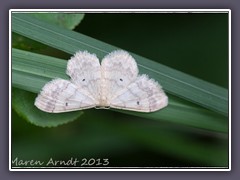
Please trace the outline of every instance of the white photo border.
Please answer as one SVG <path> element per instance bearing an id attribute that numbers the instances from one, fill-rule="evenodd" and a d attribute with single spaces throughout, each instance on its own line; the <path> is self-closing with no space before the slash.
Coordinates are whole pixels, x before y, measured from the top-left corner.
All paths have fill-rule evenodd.
<path id="1" fill-rule="evenodd" d="M 10 9 L 9 12 L 9 91 L 9 151 L 9 171 L 231 171 L 231 10 L 229 9 Z M 35 167 L 12 167 L 12 153 L 11 155 L 12 149 L 11 144 L 12 140 L 11 131 L 11 113 L 12 91 L 11 93 L 12 85 L 12 65 L 11 61 L 12 57 L 11 58 L 12 50 L 12 33 L 11 20 L 13 11 L 15 13 L 21 13 L 44 12 L 55 13 L 59 12 L 70 13 L 103 13 L 190 13 L 188 12 L 195 13 L 228 13 L 228 39 L 229 37 L 228 44 L 228 50 L 229 54 L 228 59 L 228 93 L 229 96 L 228 101 L 229 112 L 228 116 L 229 120 L 229 133 L 228 131 L 229 137 L 229 157 L 228 167 L 178 167 L 162 167 L 164 168 L 158 167 L 121 167 L 117 168 L 113 167 L 98 167 L 100 168 L 92 167 L 85 168 L 83 167 Z"/>

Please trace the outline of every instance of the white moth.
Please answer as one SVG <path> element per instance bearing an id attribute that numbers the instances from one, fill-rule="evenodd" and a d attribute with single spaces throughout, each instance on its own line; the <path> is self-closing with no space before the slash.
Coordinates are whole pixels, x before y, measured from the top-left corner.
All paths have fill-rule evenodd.
<path id="1" fill-rule="evenodd" d="M 136 61 L 133 58 L 128 52 L 121 50 L 116 50 L 105 56 L 102 61 L 101 65 L 95 54 L 91 54 L 86 51 L 79 51 L 68 61 L 66 73 L 71 77 L 70 81 L 62 79 L 55 79 L 49 82 L 45 85 L 35 101 L 35 105 L 42 111 L 53 113 L 58 113 L 86 109 L 95 107 L 96 108 L 107 108 L 112 107 L 112 108 L 144 112 L 152 112 L 164 108 L 168 103 L 168 98 L 165 94 L 160 85 L 152 79 L 149 79 L 147 75 L 138 75 L 138 69 Z"/>

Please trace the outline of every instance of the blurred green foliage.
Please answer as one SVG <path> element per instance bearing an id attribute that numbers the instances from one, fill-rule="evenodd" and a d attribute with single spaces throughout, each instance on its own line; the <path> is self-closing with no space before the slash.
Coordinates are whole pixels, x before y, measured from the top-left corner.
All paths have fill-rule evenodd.
<path id="1" fill-rule="evenodd" d="M 228 134 L 204 130 L 183 125 L 162 121 L 155 121 L 144 118 L 141 118 L 112 111 L 91 109 L 83 111 L 83 115 L 73 122 L 54 128 L 43 128 L 35 126 L 25 121 L 13 110 L 12 113 L 12 160 L 16 157 L 27 160 L 33 159 L 45 161 L 52 157 L 58 160 L 70 159 L 72 157 L 81 158 L 108 158 L 110 162 L 109 166 L 114 167 L 142 167 L 228 167 Z M 85 14 L 84 19 L 74 30 L 108 43 L 136 53 L 140 55 L 221 86 L 228 87 L 228 14 L 218 13 L 197 14 L 191 13 L 181 14 L 175 13 L 167 14 L 121 14 L 98 13 L 94 14 Z M 20 48 L 25 43 L 18 44 L 13 40 L 14 47 Z M 28 41 L 26 45 L 34 49 L 35 45 Z M 64 54 L 57 54 L 64 59 Z M 42 51 L 39 47 L 35 52 Z M 52 53 L 45 49 L 46 54 Z M 35 94 L 30 93 L 33 98 Z"/>

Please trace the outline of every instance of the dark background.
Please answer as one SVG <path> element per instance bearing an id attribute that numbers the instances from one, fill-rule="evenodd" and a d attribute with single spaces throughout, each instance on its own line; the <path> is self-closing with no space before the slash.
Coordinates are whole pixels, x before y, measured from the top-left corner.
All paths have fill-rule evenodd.
<path id="1" fill-rule="evenodd" d="M 191 142 L 201 144 L 210 150 L 205 152 L 211 153 L 212 146 L 225 150 L 228 148 L 227 134 L 211 132 L 209 131 L 166 122 L 164 120 L 159 122 L 122 114 L 116 112 L 92 109 L 84 111 L 84 115 L 75 121 L 55 128 L 45 128 L 37 127 L 28 123 L 13 111 L 12 126 L 12 159 L 18 158 L 24 160 L 37 160 L 48 161 L 51 157 L 57 160 L 67 160 L 72 157 L 80 159 L 87 158 L 103 159 L 108 158 L 110 162 L 109 167 L 215 167 L 224 167 L 228 166 L 228 152 L 214 162 L 202 161 L 200 158 L 192 157 L 187 153 L 192 149 Z M 84 19 L 75 29 L 76 31 L 118 47 L 135 53 L 199 78 L 224 87 L 228 88 L 228 13 L 155 13 L 151 14 L 147 13 L 86 13 Z M 178 143 L 173 136 L 181 136 L 186 143 L 184 145 Z M 162 141 L 157 144 L 145 142 L 155 138 L 159 139 Z M 170 140 L 172 144 L 172 148 L 168 150 L 163 146 Z M 179 149 L 183 149 L 186 153 L 184 154 L 178 153 Z M 151 131 L 157 132 L 151 135 Z M 208 154 L 204 156 L 207 158 Z"/>
<path id="2" fill-rule="evenodd" d="M 107 14 L 109 13 L 101 14 L 87 14 L 82 22 L 77 28 L 78 31 L 95 38 L 130 51 L 161 63 L 200 78 L 214 83 L 227 88 L 228 86 L 228 13 L 204 13 L 190 13 L 178 14 L 180 13 L 152 14 Z"/>

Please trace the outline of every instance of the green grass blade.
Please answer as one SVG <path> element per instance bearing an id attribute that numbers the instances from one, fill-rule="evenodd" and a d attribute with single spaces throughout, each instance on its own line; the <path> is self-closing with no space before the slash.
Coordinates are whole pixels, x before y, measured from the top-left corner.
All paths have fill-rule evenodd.
<path id="1" fill-rule="evenodd" d="M 209 109 L 220 113 L 228 117 L 228 90 L 223 88 L 199 79 L 165 66 L 135 54 L 131 53 L 135 58 L 140 68 L 140 73 L 146 73 L 151 77 L 159 81 L 165 90 L 169 93 L 188 100 L 189 101 L 200 105 Z M 71 31 L 58 27 L 54 25 L 43 22 L 28 15 L 23 13 L 12 13 L 12 31 L 50 46 L 66 52 L 72 54 L 79 50 L 88 50 L 89 52 L 97 54 L 101 58 L 108 53 L 118 48 L 89 37 L 82 34 Z"/>
<path id="2" fill-rule="evenodd" d="M 65 73 L 65 70 L 67 62 L 66 61 L 62 61 L 56 58 L 41 55 L 28 52 L 29 51 L 25 51 L 14 49 L 12 49 L 12 80 L 13 86 L 21 89 L 36 93 L 40 92 L 41 88 L 45 85 L 44 84 L 52 79 L 57 77 L 61 78 L 68 79 L 68 77 Z"/>
<path id="3" fill-rule="evenodd" d="M 22 89 L 36 93 L 39 93 L 44 84 L 51 80 L 53 78 L 59 77 L 65 79 L 69 79 L 65 72 L 67 61 L 43 55 L 32 53 L 25 51 L 16 49 L 12 49 L 12 82 L 13 86 Z M 163 110 L 152 113 L 142 113 L 127 111 L 119 111 L 123 113 L 129 114 L 150 119 L 159 120 L 163 120 L 175 123 L 179 123 L 200 128 L 216 131 L 223 132 L 228 132 L 228 123 L 227 118 L 223 116 L 208 110 L 187 102 L 178 100 L 178 98 L 170 97 L 169 106 Z"/>

